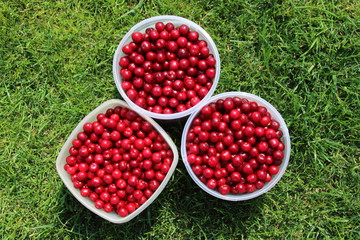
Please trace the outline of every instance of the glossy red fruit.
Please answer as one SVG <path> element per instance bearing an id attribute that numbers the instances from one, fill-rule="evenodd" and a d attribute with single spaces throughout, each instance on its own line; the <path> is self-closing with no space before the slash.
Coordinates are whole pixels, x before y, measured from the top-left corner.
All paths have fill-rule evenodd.
<path id="1" fill-rule="evenodd" d="M 153 28 L 147 28 L 144 34 L 136 32 L 132 34 L 132 42 L 123 47 L 123 52 L 127 55 L 119 60 L 119 64 L 121 68 L 120 73 L 123 81 L 121 85 L 130 100 L 139 106 L 145 109 L 156 113 L 169 114 L 184 111 L 196 105 L 208 94 L 209 90 L 212 86 L 212 80 L 215 75 L 215 70 L 216 60 L 210 53 L 207 42 L 203 40 L 198 41 L 199 33 L 195 31 L 191 31 L 187 25 L 182 25 L 176 28 L 173 23 L 167 23 L 157 22 Z M 186 90 L 175 82 L 180 81 L 183 86 L 186 81 L 187 77 L 197 78 L 198 83 L 194 82 L 186 85 Z M 172 97 L 172 99 L 157 105 L 157 99 L 163 96 Z M 165 88 L 163 93 L 152 89 L 156 87 L 164 88 L 166 86 L 170 86 L 173 90 L 171 93 Z M 189 92 L 192 88 L 196 91 Z"/>
<path id="2" fill-rule="evenodd" d="M 163 137 L 156 132 L 151 125 L 140 117 L 134 112 L 124 108 L 116 107 L 117 108 L 107 110 L 105 114 L 99 114 L 95 123 L 87 123 L 83 125 L 84 132 L 80 132 L 77 136 L 77 139 L 73 140 L 73 145 L 69 150 L 70 155 L 66 159 L 66 164 L 64 168 L 71 177 L 74 187 L 80 189 L 81 196 L 90 198 L 94 203 L 96 208 L 102 209 L 106 212 L 116 211 L 120 216 L 125 216 L 131 213 L 142 204 L 144 204 L 147 200 L 160 185 L 165 178 L 171 167 L 173 154 Z M 134 34 L 134 38 L 138 37 Z"/>
<path id="3" fill-rule="evenodd" d="M 117 210 L 117 214 L 121 216 L 121 217 L 125 217 L 129 214 L 128 210 L 124 207 L 122 207 Z"/>
<path id="4" fill-rule="evenodd" d="M 268 170 L 268 172 L 270 175 L 274 175 L 278 173 L 279 171 L 278 167 L 274 165 L 271 165 Z"/>
<path id="5" fill-rule="evenodd" d="M 218 187 L 218 191 L 223 195 L 227 195 L 230 191 L 230 186 L 226 184 L 225 184 L 223 185 L 222 185 Z"/>
<path id="6" fill-rule="evenodd" d="M 217 181 L 216 180 L 212 178 L 213 179 L 209 179 L 206 184 L 207 187 L 211 189 L 216 189 L 217 185 Z"/>
<path id="7" fill-rule="evenodd" d="M 165 28 L 165 24 L 162 22 L 157 22 L 155 25 L 156 30 L 159 32 L 163 31 Z"/>
<path id="8" fill-rule="evenodd" d="M 198 117 L 195 117 L 189 131 L 187 139 L 188 160 L 194 172 L 198 177 L 200 181 L 205 183 L 211 189 L 216 189 L 226 194 L 228 187 L 220 187 L 227 184 L 232 194 L 251 193 L 264 187 L 265 183 L 271 181 L 271 175 L 277 174 L 283 159 L 285 146 L 280 140 L 282 136 L 279 130 L 271 129 L 272 123 L 276 129 L 279 129 L 278 123 L 272 120 L 270 115 L 265 107 L 260 106 L 255 102 L 251 102 L 245 99 L 237 98 L 228 98 L 218 100 L 203 107 L 199 113 Z M 194 89 L 199 89 L 196 83 Z"/>

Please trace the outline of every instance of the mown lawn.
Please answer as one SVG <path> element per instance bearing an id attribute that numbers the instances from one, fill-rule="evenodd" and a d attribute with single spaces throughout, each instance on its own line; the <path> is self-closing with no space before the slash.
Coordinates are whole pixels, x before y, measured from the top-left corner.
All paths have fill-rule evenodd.
<path id="1" fill-rule="evenodd" d="M 358 1 L 295 1 L 288 0 L 280 1 L 229 1 L 223 0 L 203 1 L 153 0 L 129 1 L 102 0 L 98 1 L 0 1 L 0 118 L 0 238 L 5 239 L 245 239 L 294 239 L 315 238 L 360 239 L 360 181 L 359 177 L 360 139 L 360 53 L 360 5 Z M 210 34 L 217 45 L 221 58 L 221 76 L 216 93 L 228 91 L 241 91 L 253 93 L 271 102 L 281 113 L 289 127 L 292 143 L 290 163 L 281 181 L 266 195 L 244 202 L 227 202 L 213 198 L 194 184 L 180 159 L 177 169 L 160 197 L 144 212 L 129 223 L 116 225 L 101 219 L 81 205 L 64 186 L 55 170 L 55 160 L 68 135 L 85 115 L 104 101 L 120 97 L 112 77 L 112 58 L 119 41 L 134 24 L 146 18 L 166 14 L 172 14 L 187 18 L 199 24 Z M 183 122 L 163 126 L 179 146 Z"/>

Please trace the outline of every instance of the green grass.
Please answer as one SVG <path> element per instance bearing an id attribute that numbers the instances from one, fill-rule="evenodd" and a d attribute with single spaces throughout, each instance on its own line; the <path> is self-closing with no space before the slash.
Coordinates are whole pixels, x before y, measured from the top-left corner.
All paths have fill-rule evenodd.
<path id="1" fill-rule="evenodd" d="M 317 238 L 352 239 L 360 238 L 359 152 L 360 110 L 360 40 L 359 36 L 360 6 L 357 1 L 294 1 L 247 1 L 183 1 L 173 0 L 145 1 L 40 1 L 0 1 L 0 118 L 0 238 L 5 239 L 272 239 L 284 238 L 291 239 Z M 292 143 L 292 150 L 289 166 L 281 181 L 267 194 L 252 200 L 234 203 L 218 200 L 205 193 L 193 183 L 180 159 L 178 166 L 168 185 L 157 200 L 145 211 L 129 223 L 116 225 L 101 219 L 83 207 L 65 188 L 55 169 L 55 159 L 70 132 L 87 113 L 106 100 L 119 97 L 112 76 L 112 57 L 119 41 L 134 24 L 146 18 L 165 14 L 172 14 L 185 17 L 199 24 L 213 37 L 221 56 L 221 76 L 216 93 L 228 91 L 242 91 L 256 94 L 272 103 L 281 113 L 289 127 Z M 182 123 L 164 127 L 179 147 Z"/>

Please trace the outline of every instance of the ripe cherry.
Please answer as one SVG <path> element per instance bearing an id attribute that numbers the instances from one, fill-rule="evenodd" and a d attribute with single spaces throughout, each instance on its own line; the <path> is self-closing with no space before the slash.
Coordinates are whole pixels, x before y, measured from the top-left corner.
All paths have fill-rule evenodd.
<path id="1" fill-rule="evenodd" d="M 270 115 L 265 107 L 260 106 L 255 102 L 249 102 L 248 100 L 239 98 L 228 98 L 224 99 L 220 99 L 203 107 L 199 113 L 194 119 L 187 138 L 188 160 L 191 165 L 194 172 L 198 177 L 200 181 L 204 183 L 211 189 L 217 189 L 220 193 L 220 186 L 228 185 L 232 194 L 250 193 L 256 190 L 264 187 L 265 183 L 271 181 L 271 175 L 278 173 L 278 166 L 281 165 L 284 155 L 283 151 L 285 147 L 281 140 L 281 131 L 272 129 L 271 124 L 278 128 L 277 123 L 272 120 Z M 195 90 L 199 89 L 195 83 Z M 226 192 L 223 188 L 221 191 Z"/>
<path id="2" fill-rule="evenodd" d="M 223 195 L 227 195 L 230 191 L 230 186 L 226 184 L 222 185 L 218 187 L 219 192 Z"/>
<path id="3" fill-rule="evenodd" d="M 216 189 L 217 185 L 217 181 L 216 180 L 212 178 L 213 179 L 209 179 L 206 184 L 207 187 L 211 189 Z"/>

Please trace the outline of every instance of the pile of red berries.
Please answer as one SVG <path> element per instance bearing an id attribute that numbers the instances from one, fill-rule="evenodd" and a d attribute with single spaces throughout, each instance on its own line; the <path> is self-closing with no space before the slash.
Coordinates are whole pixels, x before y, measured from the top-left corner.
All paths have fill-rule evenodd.
<path id="1" fill-rule="evenodd" d="M 123 46 L 122 51 L 126 55 L 119 60 L 119 64 L 121 68 L 120 73 L 122 80 L 121 86 L 130 100 L 142 108 L 155 113 L 164 114 L 168 114 L 185 111 L 198 103 L 207 95 L 213 84 L 213 80 L 216 74 L 215 66 L 217 61 L 211 53 L 205 40 L 199 40 L 199 33 L 191 30 L 188 26 L 184 24 L 177 27 L 171 23 L 156 22 L 155 28 L 147 28 L 145 33 L 136 32 L 132 34 L 132 42 Z"/>
<path id="2" fill-rule="evenodd" d="M 73 140 L 64 168 L 71 177 L 74 187 L 80 190 L 81 196 L 90 198 L 94 202 L 96 209 L 102 209 L 106 212 L 110 212 L 114 211 L 122 217 L 124 217 L 131 213 L 147 201 L 158 188 L 168 172 L 172 164 L 173 158 L 173 153 L 168 144 L 149 122 L 145 120 L 132 110 L 118 106 L 118 107 L 108 109 L 105 114 L 97 114 L 97 121 L 84 124 L 83 131 L 77 134 L 77 138 Z"/>
<path id="3" fill-rule="evenodd" d="M 258 189 L 263 188 L 265 183 L 271 181 L 273 175 L 277 174 L 279 170 L 278 166 L 281 165 L 284 155 L 283 151 L 285 147 L 281 141 L 282 133 L 279 122 L 273 119 L 265 107 L 259 105 L 255 102 L 237 97 L 220 99 L 202 108 L 198 115 L 194 119 L 186 137 L 187 158 L 192 170 L 202 183 L 206 184 L 207 188 L 218 190 L 221 194 L 226 195 L 230 193 L 234 194 L 251 193 Z"/>

